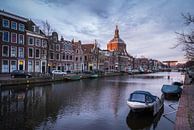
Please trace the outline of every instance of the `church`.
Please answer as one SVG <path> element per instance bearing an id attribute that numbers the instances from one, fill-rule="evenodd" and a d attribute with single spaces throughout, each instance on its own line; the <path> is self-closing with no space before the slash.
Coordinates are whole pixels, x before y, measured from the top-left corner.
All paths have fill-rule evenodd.
<path id="1" fill-rule="evenodd" d="M 125 72 L 132 68 L 133 57 L 129 55 L 126 49 L 126 43 L 120 38 L 119 34 L 119 30 L 118 25 L 116 25 L 115 34 L 114 33 L 114 38 L 108 42 L 107 46 L 107 50 L 113 53 L 113 54 L 115 58 L 115 65 L 114 65 L 116 70 L 119 71 L 123 71 Z"/>

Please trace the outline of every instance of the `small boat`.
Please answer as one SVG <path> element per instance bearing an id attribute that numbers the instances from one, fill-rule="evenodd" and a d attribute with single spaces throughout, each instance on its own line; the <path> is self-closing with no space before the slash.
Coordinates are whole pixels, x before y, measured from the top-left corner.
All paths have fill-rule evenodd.
<path id="1" fill-rule="evenodd" d="M 144 111 L 151 112 L 153 116 L 154 115 L 159 112 L 159 110 L 163 107 L 164 99 L 162 94 L 161 98 L 158 97 L 151 94 L 150 92 L 146 91 L 133 91 L 135 92 L 131 93 L 129 99 L 127 100 L 127 104 L 132 111 L 133 112 L 140 112 Z"/>
<path id="2" fill-rule="evenodd" d="M 169 99 L 175 97 L 180 97 L 180 96 L 182 92 L 182 88 L 180 86 L 176 85 L 163 85 L 163 86 L 161 90 L 165 97 L 165 98 Z"/>
<path id="3" fill-rule="evenodd" d="M 178 82 L 173 82 L 172 85 L 182 86 L 183 84 L 184 83 Z"/>
<path id="4" fill-rule="evenodd" d="M 92 74 L 91 73 L 90 78 L 98 78 L 98 74 Z"/>
<path id="5" fill-rule="evenodd" d="M 72 75 L 74 76 L 69 76 L 64 79 L 66 80 L 69 81 L 67 80 L 71 81 L 80 80 L 82 78 L 78 75 Z"/>

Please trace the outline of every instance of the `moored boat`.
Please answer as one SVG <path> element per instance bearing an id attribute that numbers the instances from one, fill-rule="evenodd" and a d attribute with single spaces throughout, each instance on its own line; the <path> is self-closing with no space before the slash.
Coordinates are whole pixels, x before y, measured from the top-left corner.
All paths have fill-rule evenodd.
<path id="1" fill-rule="evenodd" d="M 127 104 L 132 111 L 135 112 L 140 112 L 145 111 L 150 112 L 154 115 L 159 112 L 160 109 L 162 108 L 164 100 L 163 96 L 162 94 L 161 98 L 158 97 L 151 94 L 150 92 L 146 91 L 133 91 L 135 92 L 131 93 L 129 99 L 127 100 Z"/>
<path id="2" fill-rule="evenodd" d="M 175 82 L 172 83 L 172 85 L 182 86 L 183 84 L 183 83 L 175 81 Z"/>
<path id="3" fill-rule="evenodd" d="M 169 99 L 175 97 L 180 97 L 180 96 L 182 92 L 182 88 L 180 86 L 176 85 L 163 85 L 161 90 L 165 97 L 165 98 Z"/>
<path id="4" fill-rule="evenodd" d="M 91 73 L 90 78 L 98 78 L 98 74 L 92 74 Z"/>
<path id="5" fill-rule="evenodd" d="M 66 80 L 75 81 L 76 80 L 80 80 L 82 78 L 78 75 L 72 75 L 74 76 L 69 76 L 64 79 Z"/>

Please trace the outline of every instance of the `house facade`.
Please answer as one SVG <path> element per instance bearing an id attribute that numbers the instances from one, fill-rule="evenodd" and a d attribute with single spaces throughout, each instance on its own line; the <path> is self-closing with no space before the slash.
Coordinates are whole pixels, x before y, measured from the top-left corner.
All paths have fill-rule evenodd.
<path id="1" fill-rule="evenodd" d="M 77 72 L 83 72 L 84 70 L 84 53 L 83 53 L 81 41 L 74 42 L 76 41 L 72 40 L 73 49 L 74 53 L 74 71 Z"/>
<path id="2" fill-rule="evenodd" d="M 25 58 L 26 54 L 25 50 L 26 48 L 26 41 L 25 43 L 26 34 L 25 30 L 26 28 L 28 19 L 0 10 L 0 51 L 1 49 L 0 58 L 0 73 L 9 73 L 13 71 L 14 70 L 26 70 L 26 62 Z"/>
<path id="3" fill-rule="evenodd" d="M 29 22 L 28 20 L 28 24 L 26 32 L 26 69 L 28 72 L 35 73 L 46 73 L 48 72 L 47 63 L 48 65 L 47 60 L 48 40 L 44 33 L 43 33 L 35 23 L 30 20 Z"/>

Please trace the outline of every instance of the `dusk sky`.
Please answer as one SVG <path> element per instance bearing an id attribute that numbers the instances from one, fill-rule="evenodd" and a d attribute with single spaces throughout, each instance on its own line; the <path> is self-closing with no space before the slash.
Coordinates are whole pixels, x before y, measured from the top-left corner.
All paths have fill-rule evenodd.
<path id="1" fill-rule="evenodd" d="M 173 60 L 184 61 L 184 54 L 181 50 L 181 48 L 171 49 L 177 42 L 177 36 L 174 32 L 180 32 L 185 31 L 186 27 L 182 18 L 181 13 L 188 13 L 194 14 L 194 0 L 0 0 L 0 9 L 34 20 L 38 25 L 42 19 L 43 21 L 48 20 L 52 27 L 54 29 L 67 40 L 80 40 L 84 43 L 92 43 L 96 38 L 99 44 L 101 49 L 106 49 L 107 42 L 113 38 L 116 23 L 119 26 L 120 36 L 126 43 L 128 53 L 135 57 L 146 57 L 161 60 Z"/>

